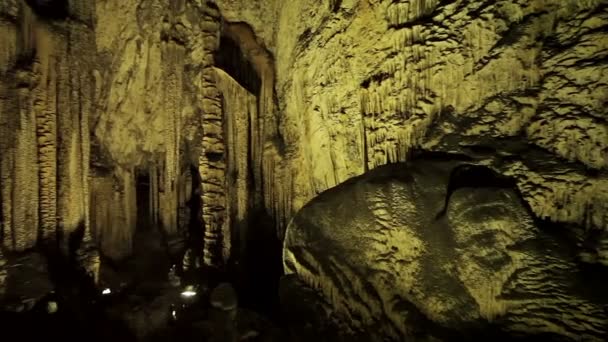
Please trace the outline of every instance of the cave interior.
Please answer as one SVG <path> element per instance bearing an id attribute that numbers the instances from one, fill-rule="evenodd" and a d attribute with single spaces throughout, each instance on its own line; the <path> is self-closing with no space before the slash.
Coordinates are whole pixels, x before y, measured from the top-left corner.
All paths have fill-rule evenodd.
<path id="1" fill-rule="evenodd" d="M 490 339 L 505 341 L 608 341 L 608 0 L 259 0 L 0 0 L 0 333 L 26 341 L 43 339 L 109 341 L 468 341 Z"/>

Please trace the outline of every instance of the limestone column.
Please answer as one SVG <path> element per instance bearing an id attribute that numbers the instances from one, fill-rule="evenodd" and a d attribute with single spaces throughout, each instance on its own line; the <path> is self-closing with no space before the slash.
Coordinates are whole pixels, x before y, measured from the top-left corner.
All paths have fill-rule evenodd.
<path id="1" fill-rule="evenodd" d="M 226 212 L 225 197 L 225 151 L 222 122 L 223 119 L 220 94 L 215 83 L 215 73 L 213 67 L 214 63 L 213 52 L 218 48 L 219 14 L 217 7 L 208 4 L 203 11 L 202 36 L 203 48 L 202 55 L 203 61 L 202 82 L 202 106 L 203 110 L 202 127 L 203 134 L 202 143 L 202 153 L 199 159 L 199 169 L 202 179 L 202 214 L 205 227 L 203 259 L 205 264 L 211 266 L 218 266 L 222 264 L 222 235 L 226 222 L 225 218 Z"/>

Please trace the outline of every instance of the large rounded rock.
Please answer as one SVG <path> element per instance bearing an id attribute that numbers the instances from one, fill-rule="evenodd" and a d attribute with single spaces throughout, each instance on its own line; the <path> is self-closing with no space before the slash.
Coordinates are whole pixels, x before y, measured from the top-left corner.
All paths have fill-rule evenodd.
<path id="1" fill-rule="evenodd" d="M 569 241 L 559 240 L 555 231 L 547 232 L 539 228 L 514 190 L 506 187 L 493 187 L 486 177 L 477 181 L 484 187 L 477 187 L 474 173 L 465 182 L 452 179 L 452 186 L 448 187 L 453 170 L 460 162 L 440 161 L 418 161 L 414 163 L 392 165 L 376 169 L 325 192 L 306 205 L 295 217 L 287 230 L 284 248 L 284 265 L 286 273 L 295 275 L 307 285 L 318 290 L 353 330 L 370 332 L 378 338 L 452 339 L 484 335 L 531 336 L 541 335 L 553 338 L 600 340 L 608 336 L 608 297 L 602 289 L 601 272 L 588 276 L 575 262 Z M 448 189 L 451 195 L 444 212 L 443 207 Z"/>

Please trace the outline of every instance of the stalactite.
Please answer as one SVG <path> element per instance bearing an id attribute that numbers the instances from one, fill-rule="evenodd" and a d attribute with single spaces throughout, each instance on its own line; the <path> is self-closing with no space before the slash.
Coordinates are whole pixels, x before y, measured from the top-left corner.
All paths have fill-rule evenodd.
<path id="1" fill-rule="evenodd" d="M 132 246 L 132 240 L 137 221 L 137 214 L 136 181 L 135 174 L 132 169 L 123 171 L 124 187 L 123 203 L 125 214 L 125 219 L 126 227 L 132 227 L 132 229 L 125 234 L 126 239 L 129 241 L 129 245 Z"/>
<path id="2" fill-rule="evenodd" d="M 248 215 L 255 197 L 254 189 L 249 187 L 250 173 L 250 152 L 254 147 L 250 138 L 258 133 L 252 130 L 251 124 L 257 117 L 257 103 L 256 98 L 223 71 L 215 68 L 217 88 L 222 93 L 224 116 L 224 131 L 227 161 L 226 178 L 226 210 L 227 214 L 226 229 L 224 233 L 224 246 L 226 253 L 225 258 L 235 253 L 233 241 L 237 242 L 241 250 L 245 247 L 243 243 L 248 228 L 247 223 Z"/>
<path id="3" fill-rule="evenodd" d="M 13 214 L 13 234 L 14 238 L 13 245 L 14 250 L 22 251 L 30 248 L 35 245 L 37 238 L 38 214 L 38 178 L 35 113 L 32 107 L 32 103 L 31 92 L 27 89 L 18 89 L 18 94 L 19 112 L 18 110 L 19 124 L 16 139 L 14 166 L 14 181 L 12 206 Z"/>
<path id="4" fill-rule="evenodd" d="M 13 142 L 12 136 L 14 131 L 7 115 L 8 103 L 4 85 L 0 85 L 2 93 L 0 95 L 1 106 L 0 117 L 0 134 L 5 139 L 0 139 L 0 147 L 2 150 L 0 157 L 0 175 L 1 179 L 0 184 L 0 194 L 1 198 L 0 203 L 2 206 L 2 235 L 3 239 L 1 242 L 5 248 L 12 251 L 13 241 L 13 228 L 12 201 L 14 172 L 13 159 L 14 148 L 9 144 Z"/>
<path id="5" fill-rule="evenodd" d="M 252 165 L 251 167 L 253 174 L 253 182 L 254 194 L 252 199 L 254 203 L 262 203 L 262 152 L 263 148 L 262 141 L 262 131 L 263 123 L 259 111 L 257 98 L 254 103 L 250 103 L 250 107 L 247 111 L 251 114 L 249 123 L 250 129 L 250 142 L 249 147 Z"/>
<path id="6" fill-rule="evenodd" d="M 265 208 L 270 209 L 275 220 L 277 235 L 280 236 L 284 233 L 284 227 L 287 223 L 285 217 L 275 214 L 284 212 L 286 208 L 282 207 L 283 202 L 277 202 L 284 190 L 282 186 L 284 180 L 278 179 L 282 174 L 276 168 L 282 167 L 282 163 L 284 150 L 282 139 L 279 132 L 279 121 L 276 113 L 274 88 L 275 76 L 272 65 L 267 65 L 261 70 L 262 76 L 262 86 L 258 101 L 259 105 L 258 110 L 259 117 L 262 121 L 261 126 L 261 140 L 264 144 L 260 157 L 262 159 L 255 164 L 262 166 L 262 183 L 265 189 L 264 196 L 266 197 Z M 265 165 L 272 167 L 272 169 L 263 167 Z"/>
<path id="7" fill-rule="evenodd" d="M 78 260 L 85 269 L 96 272 L 95 252 L 90 243 L 90 233 L 88 229 L 88 155 L 89 135 L 87 102 L 92 94 L 83 94 L 88 88 L 88 67 L 94 54 L 92 29 L 86 26 L 42 17 L 47 14 L 36 10 L 36 5 L 25 1 L 3 1 L 0 5 L 0 33 L 3 37 L 3 46 L 0 58 L 0 163 L 1 243 L 6 250 L 30 253 L 32 249 L 45 242 L 45 247 L 51 247 L 58 232 L 66 239 L 73 230 L 84 226 L 85 231 L 84 240 L 88 243 L 87 251 L 77 251 Z M 67 240 L 63 240 L 59 247 L 67 251 Z M 86 65 L 80 64 L 80 60 L 87 60 Z M 87 7 L 87 3 L 79 2 L 83 7 Z M 88 53 L 88 57 L 81 56 Z"/>
<path id="8" fill-rule="evenodd" d="M 46 62 L 42 61 L 39 64 L 41 75 L 41 80 L 40 87 L 36 90 L 37 116 L 38 160 L 40 171 L 40 211 L 41 235 L 42 239 L 46 240 L 54 237 L 57 223 L 56 212 L 56 206 L 57 200 L 56 193 L 57 183 L 56 185 L 57 135 L 56 124 L 57 116 L 55 110 L 57 108 L 56 99 L 57 88 L 56 65 L 56 61 L 51 58 Z"/>
<path id="9" fill-rule="evenodd" d="M 150 215 L 152 223 L 155 226 L 158 222 L 159 198 L 158 175 L 158 171 L 157 167 L 153 166 L 149 169 L 150 184 L 149 191 L 149 199 Z"/>
<path id="10" fill-rule="evenodd" d="M 81 152 L 81 163 L 82 171 L 81 175 L 83 210 L 85 229 L 84 242 L 89 243 L 93 243 L 90 224 L 90 168 L 90 146 L 91 144 L 89 119 L 90 121 L 92 107 L 91 103 L 93 95 L 91 83 L 92 79 L 88 74 L 80 75 L 80 92 L 79 96 L 80 100 L 80 130 Z"/>
<path id="11" fill-rule="evenodd" d="M 67 243 L 69 235 L 73 222 L 71 218 L 73 217 L 72 206 L 75 200 L 72 196 L 71 185 L 71 181 L 72 149 L 75 143 L 74 138 L 75 135 L 73 127 L 70 100 L 71 93 L 70 88 L 71 81 L 70 62 L 68 58 L 59 63 L 57 102 L 57 131 L 61 138 L 58 142 L 57 155 L 57 224 L 59 231 L 59 235 L 62 239 L 59 244 L 66 254 L 67 252 Z"/>
<path id="12" fill-rule="evenodd" d="M 160 204 L 160 216 L 163 228 L 167 234 L 172 235 L 178 231 L 178 216 L 177 218 L 178 206 L 180 165 L 181 123 L 183 82 L 182 77 L 182 62 L 184 58 L 184 48 L 171 41 L 163 43 L 162 56 L 168 65 L 163 70 L 163 77 L 166 81 L 166 90 L 163 94 L 164 98 L 164 115 L 167 116 L 165 120 L 167 126 L 164 131 L 165 159 L 164 170 L 160 171 L 164 173 L 164 190 L 160 195 L 161 199 Z"/>
<path id="13" fill-rule="evenodd" d="M 433 11 L 438 2 L 437 0 L 405 0 L 407 1 L 393 2 L 387 8 L 386 16 L 388 21 L 391 26 L 398 26 L 406 24 L 416 20 L 423 16 L 427 15 Z"/>
<path id="14" fill-rule="evenodd" d="M 33 31 L 34 19 L 27 7 L 22 4 L 18 12 L 22 14 L 18 30 L 6 30 L 13 34 L 15 44 L 11 52 L 11 38 L 7 37 L 7 52 L 15 55 L 4 55 L 8 68 L 15 67 L 10 71 L 5 71 L 1 82 L 6 82 L 4 94 L 5 100 L 3 105 L 0 109 L 3 113 L 4 119 L 1 124 L 5 130 L 0 139 L 4 140 L 0 157 L 2 161 L 2 197 L 4 229 L 4 245 L 7 249 L 23 251 L 35 245 L 37 237 L 38 215 L 38 183 L 32 173 L 37 173 L 36 116 L 33 109 L 34 103 L 32 90 L 38 83 L 37 76 L 31 65 L 15 65 L 18 53 L 31 58 L 36 42 Z M 16 84 L 9 84 L 12 80 Z"/>
<path id="15" fill-rule="evenodd" d="M 0 74 L 3 75 L 14 65 L 18 54 L 18 48 L 19 40 L 17 32 L 18 32 L 18 28 L 14 25 L 8 24 L 4 22 L 0 21 L 0 35 L 2 37 L 2 49 L 0 49 Z M 18 10 L 15 3 L 15 7 L 12 11 L 6 8 L 0 8 L 0 13 L 4 13 L 9 17 L 16 18 L 18 15 Z M 7 1 L 3 1 L 0 5 L 1 6 L 7 3 Z"/>

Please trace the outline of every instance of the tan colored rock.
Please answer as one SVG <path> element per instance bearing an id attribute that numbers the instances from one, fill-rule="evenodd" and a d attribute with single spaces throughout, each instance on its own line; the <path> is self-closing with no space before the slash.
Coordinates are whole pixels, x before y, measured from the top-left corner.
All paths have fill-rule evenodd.
<path id="1" fill-rule="evenodd" d="M 484 336 L 529 336 L 542 335 L 555 338 L 602 340 L 608 331 L 608 315 L 604 309 L 608 303 L 602 292 L 603 286 L 593 273 L 582 273 L 569 250 L 573 247 L 554 232 L 539 229 L 517 193 L 510 188 L 470 185 L 452 190 L 445 216 L 436 217 L 442 206 L 451 170 L 460 163 L 452 161 L 430 161 L 419 159 L 409 163 L 380 167 L 323 193 L 308 204 L 298 213 L 288 228 L 284 248 L 284 265 L 286 273 L 295 275 L 308 286 L 317 290 L 352 330 L 399 340 L 410 338 L 449 340 L 478 338 Z"/>
<path id="2" fill-rule="evenodd" d="M 184 226 L 180 221 L 178 213 L 183 207 L 183 198 L 191 196 L 186 185 L 189 181 L 181 176 L 195 164 L 205 173 L 210 169 L 225 169 L 221 162 L 205 159 L 203 151 L 220 154 L 224 151 L 220 117 L 221 109 L 212 86 L 212 53 L 217 44 L 218 18 L 217 10 L 196 1 L 169 3 L 158 1 L 97 1 L 96 6 L 96 40 L 100 64 L 107 67 L 98 71 L 97 117 L 93 128 L 94 138 L 108 155 L 106 167 L 143 170 L 149 174 L 151 181 L 151 218 L 169 235 L 180 235 Z M 224 217 L 222 196 L 204 194 L 211 197 L 203 201 L 205 222 L 213 226 L 211 217 Z M 134 232 L 134 225 L 126 230 Z"/>
<path id="3" fill-rule="evenodd" d="M 392 162 L 407 160 L 412 149 L 419 147 L 430 150 L 457 151 L 459 138 L 480 145 L 492 145 L 501 154 L 501 139 L 510 138 L 549 150 L 548 159 L 564 158 L 579 165 L 559 172 L 566 178 L 587 178 L 586 183 L 594 183 L 598 191 L 580 190 L 579 182 L 564 181 L 558 186 L 551 180 L 553 171 L 530 170 L 530 180 L 524 171 L 517 176 L 522 184 L 534 182 L 535 174 L 541 175 L 543 186 L 533 191 L 521 189 L 537 215 L 557 221 L 584 224 L 587 216 L 581 208 L 593 205 L 593 226 L 606 231 L 606 208 L 596 206 L 607 192 L 605 171 L 595 178 L 579 171 L 579 166 L 602 171 L 608 166 L 608 140 L 605 108 L 607 67 L 602 62 L 608 40 L 603 32 L 607 19 L 603 1 L 460 1 L 448 3 L 422 0 L 394 1 L 351 0 L 318 2 L 307 0 L 286 2 L 265 1 L 256 9 L 247 1 L 218 0 L 221 11 L 232 22 L 243 21 L 252 27 L 258 38 L 274 55 L 278 111 L 273 114 L 286 149 L 275 155 L 267 148 L 264 163 L 275 166 L 262 177 L 278 185 L 268 195 L 277 207 L 275 217 L 284 212 L 286 219 L 315 195 L 369 169 Z"/>
<path id="4" fill-rule="evenodd" d="M 67 252 L 68 237 L 80 227 L 88 225 L 89 117 L 91 113 L 91 86 L 93 82 L 90 62 L 95 54 L 92 28 L 86 24 L 91 21 L 90 3 L 78 1 L 71 2 L 66 13 L 51 14 L 40 10 L 37 3 L 29 4 L 23 1 L 5 1 L 0 8 L 3 43 L 0 89 L 0 124 L 1 192 L 3 235 L 2 245 L 9 251 L 21 251 L 29 249 L 44 241 L 53 242 L 58 232 L 61 237 L 59 246 Z M 79 24 L 65 21 L 64 15 L 80 20 Z M 90 239 L 90 232 L 86 229 L 85 239 Z"/>
<path id="5" fill-rule="evenodd" d="M 115 255 L 126 255 L 135 226 L 131 175 L 136 172 L 149 175 L 152 220 L 171 236 L 181 235 L 184 225 L 184 198 L 191 196 L 184 174 L 194 165 L 202 176 L 202 214 L 205 227 L 205 263 L 219 265 L 228 259 L 231 238 L 244 232 L 246 224 L 236 227 L 248 211 L 261 212 L 275 221 L 279 238 L 295 213 L 319 193 L 377 166 L 407 160 L 414 149 L 463 152 L 515 179 L 536 216 L 582 227 L 577 238 L 584 244 L 599 235 L 599 243 L 587 251 L 593 260 L 605 263 L 608 214 L 608 134 L 605 105 L 607 91 L 605 60 L 608 40 L 603 32 L 608 21 L 604 1 L 552 0 L 514 1 L 332 0 L 259 1 L 225 0 L 210 1 L 76 0 L 49 19 L 36 1 L 8 0 L 0 3 L 0 34 L 3 38 L 0 59 L 0 196 L 2 221 L 2 245 L 9 250 L 25 250 L 60 233 L 64 250 L 68 236 L 84 223 L 87 243 L 101 231 L 110 231 L 101 243 Z M 236 45 L 243 69 L 260 82 L 254 91 L 228 69 L 218 80 L 217 50 L 227 37 Z M 104 203 L 91 211 L 92 202 L 102 199 L 125 204 L 116 210 L 107 209 L 116 204 Z M 226 115 L 246 108 L 250 115 L 248 121 Z M 489 148 L 494 151 L 481 156 L 472 150 Z M 90 165 L 108 172 L 90 175 Z M 122 191 L 103 187 L 111 183 Z"/>
<path id="6" fill-rule="evenodd" d="M 132 251 L 133 237 L 135 232 L 137 217 L 136 191 L 135 176 L 131 170 L 117 169 L 112 173 L 104 175 L 94 175 L 91 179 L 91 229 L 101 251 L 105 256 L 118 260 L 128 257 Z"/>

